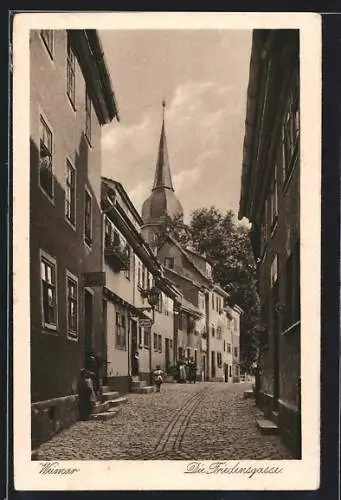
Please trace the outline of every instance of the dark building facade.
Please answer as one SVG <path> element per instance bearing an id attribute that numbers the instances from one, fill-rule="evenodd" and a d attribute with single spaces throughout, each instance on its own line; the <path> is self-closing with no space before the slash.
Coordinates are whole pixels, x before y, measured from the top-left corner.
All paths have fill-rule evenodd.
<path id="1" fill-rule="evenodd" d="M 77 417 L 77 395 L 80 370 L 84 365 L 86 351 L 92 349 L 100 353 L 103 348 L 102 289 L 101 176 L 101 152 L 100 148 L 101 126 L 118 117 L 115 101 L 100 42 L 95 30 L 41 30 L 30 33 L 30 212 L 31 368 L 32 446 L 46 439 L 61 428 L 73 422 Z"/>
<path id="2" fill-rule="evenodd" d="M 299 67 L 299 35 L 297 30 L 255 30 L 253 35 L 248 92 L 239 218 L 247 217 L 252 225 L 252 244 L 258 269 L 259 286 L 262 314 L 262 324 L 259 334 L 259 382 L 257 386 L 257 400 L 267 416 L 278 424 L 282 437 L 296 456 L 300 458 L 301 438 L 300 390 L 300 170 Z"/>

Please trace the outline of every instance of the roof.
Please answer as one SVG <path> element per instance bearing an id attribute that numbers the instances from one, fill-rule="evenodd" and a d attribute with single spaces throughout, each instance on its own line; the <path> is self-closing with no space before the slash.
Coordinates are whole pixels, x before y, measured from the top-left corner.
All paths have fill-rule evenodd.
<path id="1" fill-rule="evenodd" d="M 170 235 L 168 235 L 168 239 L 174 244 L 177 246 L 177 247 L 181 252 L 187 259 L 195 269 L 207 282 L 211 283 L 211 281 L 206 275 L 196 264 L 192 259 L 186 250 L 177 242 L 175 238 L 174 238 Z"/>
<path id="2" fill-rule="evenodd" d="M 139 224 L 142 225 L 143 221 L 141 217 L 131 200 L 126 191 L 121 183 L 112 179 L 102 176 L 101 178 L 103 182 L 110 186 L 108 187 L 112 187 L 116 188 L 131 211 Z"/>

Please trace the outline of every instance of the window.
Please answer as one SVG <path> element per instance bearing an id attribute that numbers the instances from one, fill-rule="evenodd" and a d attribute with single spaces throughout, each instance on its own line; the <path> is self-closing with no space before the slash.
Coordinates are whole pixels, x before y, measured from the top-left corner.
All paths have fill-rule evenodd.
<path id="1" fill-rule="evenodd" d="M 181 360 L 183 359 L 184 355 L 184 351 L 182 347 L 179 347 L 178 350 L 178 359 Z"/>
<path id="2" fill-rule="evenodd" d="M 235 318 L 233 318 L 233 325 L 234 331 L 237 331 L 238 327 L 237 319 Z"/>
<path id="3" fill-rule="evenodd" d="M 297 242 L 291 254 L 286 261 L 285 272 L 285 294 L 286 300 L 285 323 L 286 329 L 300 320 L 300 253 L 299 242 Z"/>
<path id="4" fill-rule="evenodd" d="M 144 265 L 142 265 L 142 289 L 145 290 L 146 286 L 146 282 L 145 278 L 146 274 L 146 269 Z"/>
<path id="5" fill-rule="evenodd" d="M 67 274 L 67 328 L 68 336 L 74 339 L 78 339 L 78 284 L 76 279 L 69 274 Z"/>
<path id="6" fill-rule="evenodd" d="M 191 356 L 191 349 L 189 348 L 187 348 L 187 353 L 186 357 L 189 359 Z"/>
<path id="7" fill-rule="evenodd" d="M 232 368 L 230 364 L 229 367 L 229 377 L 232 377 Z"/>
<path id="8" fill-rule="evenodd" d="M 219 298 L 220 297 L 216 296 L 216 310 L 219 311 Z"/>
<path id="9" fill-rule="evenodd" d="M 73 107 L 74 109 L 75 107 L 75 63 L 76 61 L 75 56 L 70 43 L 70 41 L 68 38 L 67 47 L 67 94 L 70 100 Z"/>
<path id="10" fill-rule="evenodd" d="M 224 353 L 226 350 L 226 342 L 224 339 Z"/>
<path id="11" fill-rule="evenodd" d="M 68 221 L 74 226 L 75 224 L 75 212 L 76 204 L 75 206 L 76 194 L 76 173 L 75 169 L 69 161 L 68 159 L 66 162 L 66 180 L 65 203 L 65 215 Z"/>
<path id="12" fill-rule="evenodd" d="M 140 347 L 143 346 L 143 340 L 142 327 L 139 326 L 138 330 L 138 334 L 139 344 Z"/>
<path id="13" fill-rule="evenodd" d="M 217 339 L 221 340 L 222 336 L 222 330 L 220 326 L 218 326 L 217 329 Z"/>
<path id="14" fill-rule="evenodd" d="M 160 313 L 162 313 L 163 309 L 163 295 L 161 291 L 158 295 L 158 303 L 156 307 L 156 310 Z"/>
<path id="15" fill-rule="evenodd" d="M 125 277 L 129 280 L 130 280 L 131 274 L 131 249 L 129 245 L 126 245 L 125 249 L 127 254 L 128 265 L 126 270 L 125 271 Z"/>
<path id="16" fill-rule="evenodd" d="M 282 128 L 282 139 L 283 177 L 284 183 L 293 169 L 297 156 L 299 140 L 300 128 L 299 103 L 299 74 L 296 70 L 293 80 L 290 92 L 288 99 L 287 108 Z"/>
<path id="17" fill-rule="evenodd" d="M 162 352 L 162 336 L 160 335 L 158 335 L 158 351 L 161 352 Z"/>
<path id="18" fill-rule="evenodd" d="M 212 327 L 212 337 L 215 337 L 215 328 L 213 324 Z"/>
<path id="19" fill-rule="evenodd" d="M 166 257 L 164 263 L 165 267 L 167 267 L 171 269 L 175 268 L 174 267 L 174 258 L 172 257 Z"/>
<path id="20" fill-rule="evenodd" d="M 170 349 L 173 349 L 173 341 L 171 338 L 169 341 L 169 345 Z"/>
<path id="21" fill-rule="evenodd" d="M 90 246 L 91 246 L 92 240 L 92 199 L 90 194 L 86 189 L 85 194 L 85 203 L 84 224 L 84 234 L 85 242 Z"/>
<path id="22" fill-rule="evenodd" d="M 41 30 L 40 33 L 45 46 L 52 60 L 53 56 L 53 45 L 54 43 L 53 30 Z"/>
<path id="23" fill-rule="evenodd" d="M 234 347 L 234 357 L 238 357 L 238 348 L 236 347 Z"/>
<path id="24" fill-rule="evenodd" d="M 116 312 L 116 348 L 121 349 L 126 349 L 126 320 L 125 313 L 123 310 L 119 310 L 121 311 Z"/>
<path id="25" fill-rule="evenodd" d="M 49 197 L 53 198 L 53 155 L 53 142 L 52 133 L 46 122 L 42 116 L 40 118 L 40 165 L 39 178 L 40 186 Z"/>
<path id="26" fill-rule="evenodd" d="M 138 276 L 137 283 L 139 288 L 142 288 L 142 264 L 138 259 L 137 264 L 137 272 Z"/>
<path id="27" fill-rule="evenodd" d="M 158 337 L 157 333 L 154 333 L 154 345 L 153 343 L 154 347 L 154 351 L 157 351 L 158 349 Z"/>
<path id="28" fill-rule="evenodd" d="M 219 352 L 217 352 L 217 364 L 218 368 L 221 368 L 222 366 L 222 354 Z"/>
<path id="29" fill-rule="evenodd" d="M 199 305 L 201 310 L 205 309 L 205 299 L 204 295 L 200 292 L 199 293 Z"/>
<path id="30" fill-rule="evenodd" d="M 271 224 L 271 228 L 272 230 L 277 220 L 278 212 L 278 193 L 277 172 L 277 166 L 275 166 L 274 176 L 271 187 L 270 200 L 270 204 Z"/>
<path id="31" fill-rule="evenodd" d="M 41 272 L 42 294 L 42 298 L 43 326 L 53 329 L 56 329 L 57 325 L 57 311 L 56 288 L 56 264 L 54 260 L 47 256 L 43 255 L 41 257 Z"/>
<path id="32" fill-rule="evenodd" d="M 273 260 L 270 271 L 270 282 L 272 288 L 277 281 L 278 277 L 278 256 L 276 255 Z"/>
<path id="33" fill-rule="evenodd" d="M 145 328 L 144 331 L 144 346 L 147 348 L 151 347 L 150 346 L 150 341 L 151 333 L 150 328 Z"/>
<path id="34" fill-rule="evenodd" d="M 229 343 L 227 343 L 227 352 L 230 353 L 231 353 L 231 344 Z"/>
<path id="35" fill-rule="evenodd" d="M 88 141 L 91 146 L 91 99 L 87 89 L 86 88 L 85 105 L 85 134 Z"/>
<path id="36" fill-rule="evenodd" d="M 214 299 L 214 295 L 212 292 L 212 309 L 214 310 L 215 303 Z"/>

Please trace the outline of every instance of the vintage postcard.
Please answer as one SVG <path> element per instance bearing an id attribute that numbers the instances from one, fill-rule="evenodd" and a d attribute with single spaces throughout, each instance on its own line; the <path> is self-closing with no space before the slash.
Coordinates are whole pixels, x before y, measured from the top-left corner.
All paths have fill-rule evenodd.
<path id="1" fill-rule="evenodd" d="M 21 490 L 305 490 L 319 487 L 320 445 L 320 247 L 321 77 L 321 18 L 316 14 L 142 13 L 20 13 L 14 17 L 13 44 L 13 167 L 14 233 L 13 237 L 14 323 L 14 488 Z"/>

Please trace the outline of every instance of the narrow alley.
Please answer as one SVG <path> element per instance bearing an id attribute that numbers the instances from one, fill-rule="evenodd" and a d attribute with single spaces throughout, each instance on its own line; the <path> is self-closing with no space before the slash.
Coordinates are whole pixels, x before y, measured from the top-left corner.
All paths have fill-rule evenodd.
<path id="1" fill-rule="evenodd" d="M 56 435 L 37 450 L 37 460 L 152 460 L 223 460 L 288 459 L 292 458 L 280 440 L 280 436 L 262 435 L 256 427 L 256 418 L 261 415 L 261 411 L 255 407 L 253 399 L 243 399 L 243 393 L 251 384 L 226 384 L 210 382 L 193 384 L 164 384 L 160 393 L 142 394 L 129 394 L 126 403 L 121 406 L 115 418 L 107 421 L 94 421 L 78 422 L 68 429 Z"/>

